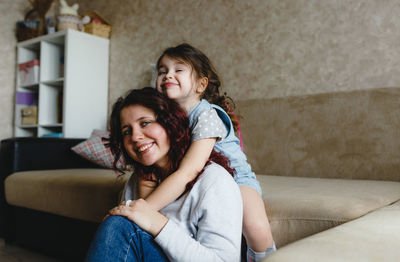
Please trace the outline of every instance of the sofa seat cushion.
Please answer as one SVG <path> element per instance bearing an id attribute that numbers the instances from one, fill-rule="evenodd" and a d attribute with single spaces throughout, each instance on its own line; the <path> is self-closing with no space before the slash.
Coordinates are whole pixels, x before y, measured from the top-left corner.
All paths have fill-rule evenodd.
<path id="1" fill-rule="evenodd" d="M 257 177 L 263 190 L 263 196 L 274 239 L 278 247 L 282 246 L 297 240 L 328 229 L 349 221 L 360 217 L 372 211 L 391 204 L 400 200 L 400 182 L 377 181 L 371 180 L 357 180 L 291 177 L 278 176 L 258 175 Z"/>
<path id="2" fill-rule="evenodd" d="M 312 262 L 315 261 L 339 261 L 343 262 L 364 261 L 380 261 L 385 262 L 400 261 L 400 251 L 399 247 L 400 239 L 400 201 L 391 205 L 372 212 L 358 219 L 298 241 L 282 248 L 263 261 L 267 262 L 282 261 Z"/>
<path id="3" fill-rule="evenodd" d="M 5 193 L 7 202 L 12 205 L 43 211 L 59 215 L 88 221 L 101 222 L 107 211 L 118 204 L 119 196 L 122 191 L 127 178 L 126 176 L 118 178 L 114 171 L 107 169 L 63 169 L 61 170 L 47 170 L 18 172 L 11 175 L 5 180 Z"/>

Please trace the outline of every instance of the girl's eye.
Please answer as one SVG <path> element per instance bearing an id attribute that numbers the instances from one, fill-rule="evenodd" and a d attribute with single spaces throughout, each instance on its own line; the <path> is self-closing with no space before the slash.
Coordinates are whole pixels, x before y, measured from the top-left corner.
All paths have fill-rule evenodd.
<path id="1" fill-rule="evenodd" d="M 159 70 L 158 75 L 163 75 L 167 73 L 164 71 L 160 71 Z"/>

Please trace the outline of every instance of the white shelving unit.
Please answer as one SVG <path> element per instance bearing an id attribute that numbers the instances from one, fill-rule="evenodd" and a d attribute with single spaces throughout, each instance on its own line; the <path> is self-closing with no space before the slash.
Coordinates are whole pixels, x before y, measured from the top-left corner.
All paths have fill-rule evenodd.
<path id="1" fill-rule="evenodd" d="M 15 126 L 14 133 L 16 137 L 31 136 L 40 137 L 52 134 L 67 138 L 88 138 L 94 129 L 106 129 L 107 116 L 108 86 L 109 44 L 109 40 L 74 30 L 66 30 L 53 34 L 43 36 L 18 43 L 17 48 L 18 52 L 17 65 L 35 59 L 40 60 L 40 73 L 38 82 L 27 85 L 20 85 L 20 81 L 17 75 L 16 94 L 29 94 L 34 96 L 37 102 L 38 112 L 37 124 L 29 125 L 22 125 L 21 109 L 28 106 L 15 102 Z M 61 64 L 64 59 L 64 66 Z"/>

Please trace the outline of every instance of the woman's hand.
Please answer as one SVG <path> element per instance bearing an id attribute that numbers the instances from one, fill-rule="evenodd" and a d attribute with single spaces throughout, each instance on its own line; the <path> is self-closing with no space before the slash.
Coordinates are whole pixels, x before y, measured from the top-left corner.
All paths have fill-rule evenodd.
<path id="1" fill-rule="evenodd" d="M 129 206 L 126 206 L 126 202 L 122 202 L 121 205 L 117 206 L 109 211 L 109 215 L 118 215 L 123 216 L 127 218 L 135 223 L 141 228 L 146 231 L 153 236 L 156 237 L 168 221 L 168 218 L 164 216 L 153 208 L 143 199 L 139 199 L 129 203 Z"/>

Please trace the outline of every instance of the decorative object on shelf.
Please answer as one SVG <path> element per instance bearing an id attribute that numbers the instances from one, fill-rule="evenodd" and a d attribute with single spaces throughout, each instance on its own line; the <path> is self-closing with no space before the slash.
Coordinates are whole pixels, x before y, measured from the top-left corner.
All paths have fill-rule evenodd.
<path id="1" fill-rule="evenodd" d="M 60 4 L 59 15 L 57 16 L 58 24 L 58 31 L 61 31 L 67 29 L 82 30 L 82 22 L 81 18 L 78 14 L 79 4 L 75 4 L 71 6 L 67 5 L 69 4 L 64 0 L 60 0 Z"/>
<path id="2" fill-rule="evenodd" d="M 17 24 L 17 39 L 18 41 L 22 41 L 37 37 L 38 35 L 39 21 L 27 21 L 27 17 L 25 20 L 26 21 L 18 21 Z"/>
<path id="3" fill-rule="evenodd" d="M 42 35 L 45 33 L 46 21 L 45 16 L 48 11 L 50 8 L 53 2 L 53 0 L 29 0 L 33 8 L 33 9 L 28 12 L 27 15 L 29 15 L 30 14 L 28 13 L 37 12 L 39 19 L 39 25 L 38 32 L 38 36 Z"/>
<path id="4" fill-rule="evenodd" d="M 63 93 L 62 91 L 58 91 L 56 97 L 57 103 L 56 107 L 57 111 L 57 123 L 63 123 Z"/>
<path id="5" fill-rule="evenodd" d="M 64 77 L 64 67 L 65 69 L 64 65 L 65 61 L 64 63 L 65 57 L 63 56 L 61 56 L 60 61 L 60 72 L 59 74 L 61 78 Z"/>
<path id="6" fill-rule="evenodd" d="M 26 107 L 21 109 L 21 113 L 22 119 L 21 124 L 24 125 L 36 125 L 37 123 L 38 116 L 37 113 L 38 107 L 36 106 L 29 106 L 31 107 Z"/>
<path id="7" fill-rule="evenodd" d="M 30 39 L 45 34 L 46 25 L 46 21 L 45 16 L 52 4 L 54 0 L 29 0 L 33 8 L 26 13 L 23 21 L 17 21 L 17 40 L 22 41 Z M 31 16 L 36 13 L 38 17 L 36 21 L 30 21 Z"/>
<path id="8" fill-rule="evenodd" d="M 43 134 L 42 137 L 47 137 L 58 138 L 62 138 L 63 136 L 63 134 L 58 132 L 59 133 L 51 133 Z"/>
<path id="9" fill-rule="evenodd" d="M 56 22 L 55 17 L 50 17 L 52 18 L 47 18 L 46 23 L 47 30 L 47 34 L 52 34 L 56 32 Z"/>
<path id="10" fill-rule="evenodd" d="M 79 16 L 67 15 L 59 15 L 58 17 L 57 15 L 58 25 L 58 31 L 66 30 L 67 29 L 79 30 L 80 31 L 82 27 L 81 23 L 81 19 Z"/>
<path id="11" fill-rule="evenodd" d="M 23 116 L 23 109 L 35 106 L 37 107 L 38 103 L 38 93 L 36 92 L 29 92 L 17 91 L 16 94 L 16 103 L 15 108 L 16 112 L 15 117 L 15 121 L 16 125 L 21 125 L 24 123 L 22 122 Z"/>
<path id="12" fill-rule="evenodd" d="M 59 11 L 60 15 L 67 15 L 78 16 L 78 14 L 79 4 L 75 3 L 74 5 L 70 6 L 68 4 L 65 0 L 60 0 L 60 7 Z"/>
<path id="13" fill-rule="evenodd" d="M 38 59 L 35 59 L 24 63 L 20 63 L 18 66 L 19 71 L 18 72 L 19 84 L 23 86 L 25 85 L 29 85 L 36 84 L 39 82 L 39 71 L 40 63 Z"/>
<path id="14" fill-rule="evenodd" d="M 83 21 L 84 25 L 84 31 L 91 34 L 105 38 L 110 38 L 110 35 L 111 27 L 110 23 L 97 12 L 95 11 L 94 11 L 84 15 Z"/>

